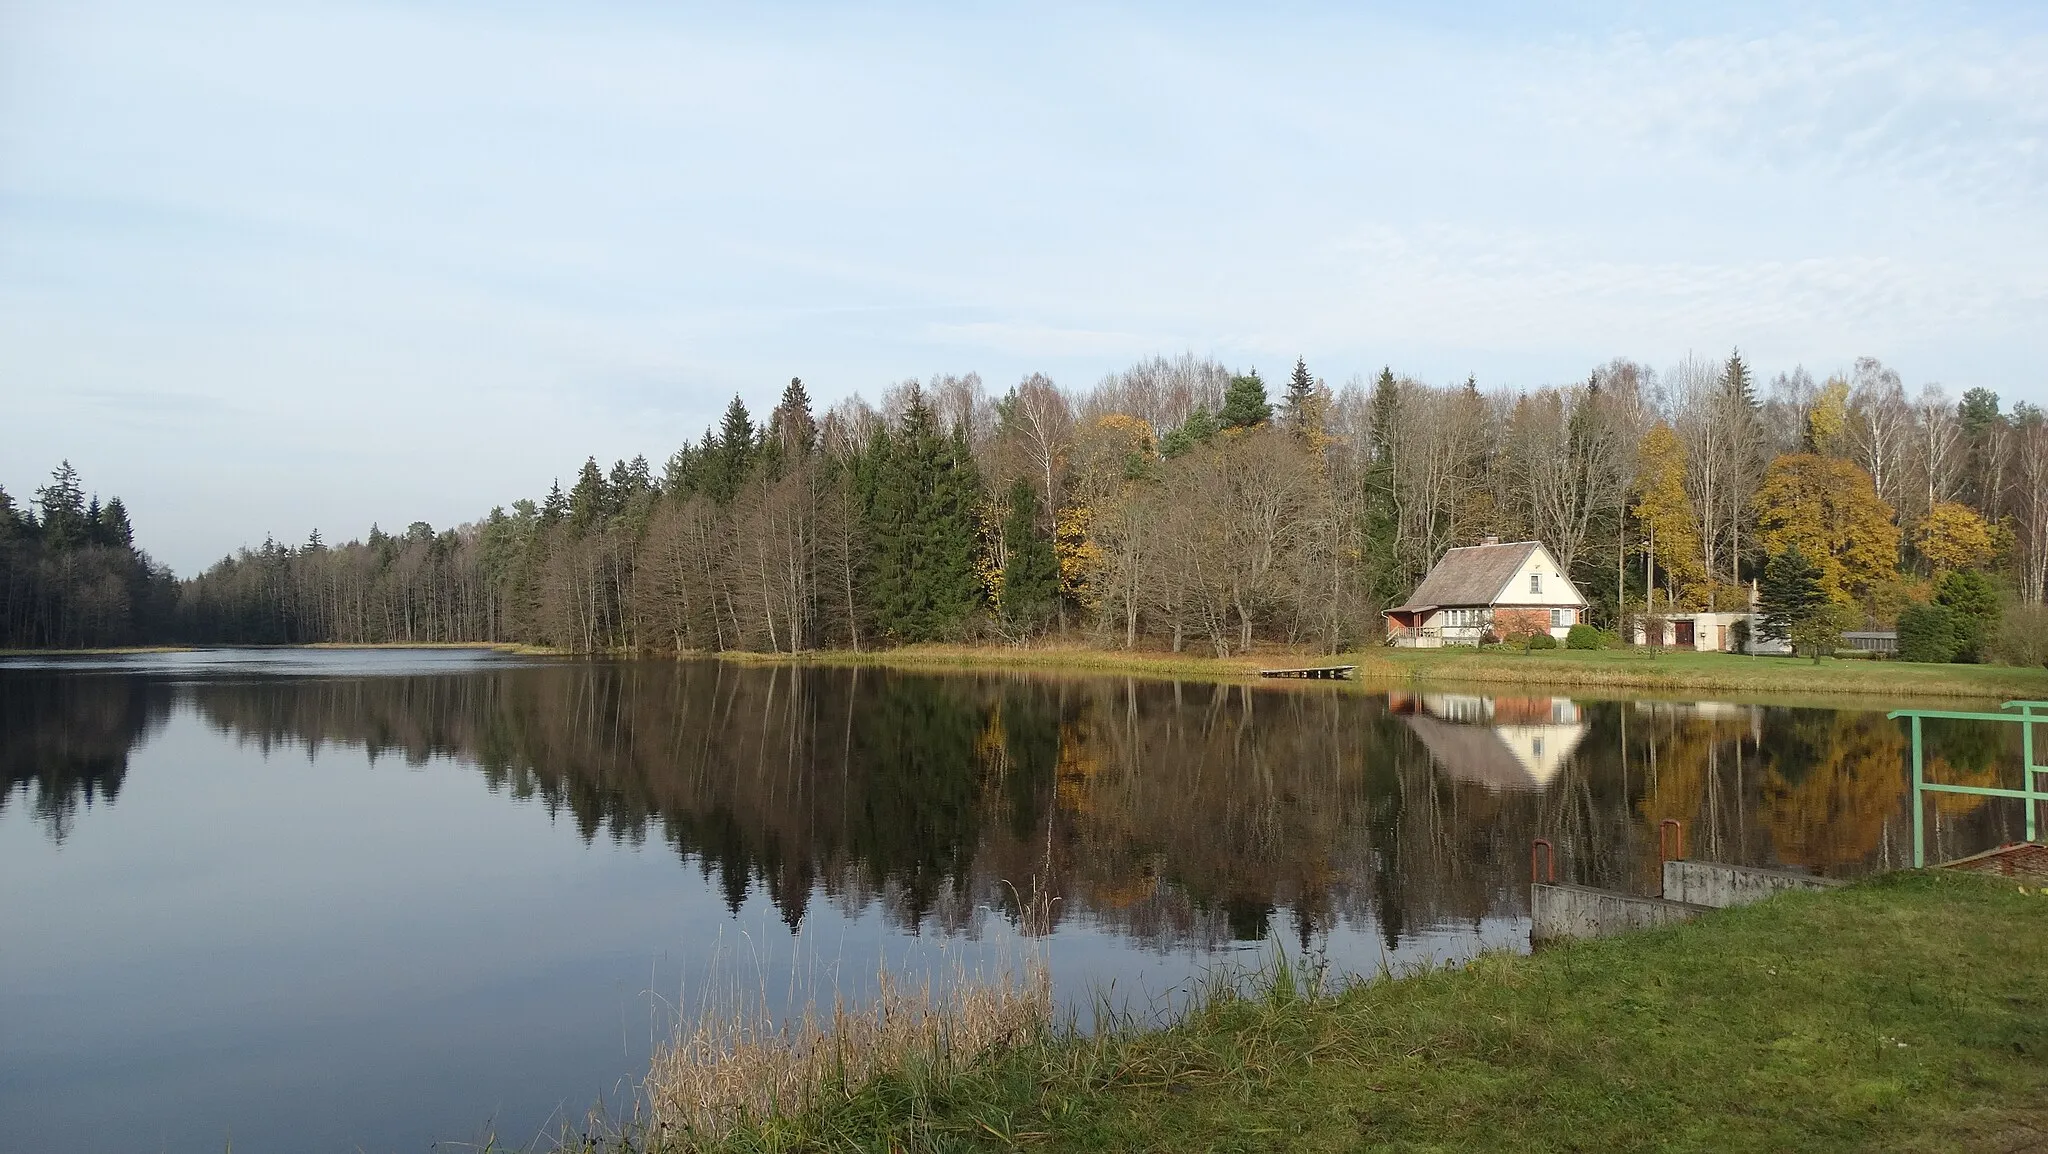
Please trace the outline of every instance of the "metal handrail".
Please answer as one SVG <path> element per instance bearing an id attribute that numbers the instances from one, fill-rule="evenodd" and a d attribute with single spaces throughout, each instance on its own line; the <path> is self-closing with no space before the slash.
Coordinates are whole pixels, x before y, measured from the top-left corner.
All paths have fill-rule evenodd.
<path id="1" fill-rule="evenodd" d="M 2000 712 L 1911 709 L 1892 710 L 1887 719 L 1909 719 L 1912 745 L 1910 755 L 1913 790 L 1913 843 L 1915 868 L 1925 867 L 1925 806 L 1922 794 L 1931 792 L 2020 799 L 2025 806 L 2025 836 L 2030 843 L 2038 839 L 2037 810 L 2048 801 L 2048 788 L 2036 789 L 2036 774 L 2048 773 L 2048 765 L 2035 763 L 2034 732 L 2036 725 L 2048 724 L 2048 701 L 2016 700 L 2002 703 Z M 2020 790 L 1930 782 L 1926 780 L 1922 722 L 1931 719 L 2020 723 L 2022 739 L 2022 780 Z"/>

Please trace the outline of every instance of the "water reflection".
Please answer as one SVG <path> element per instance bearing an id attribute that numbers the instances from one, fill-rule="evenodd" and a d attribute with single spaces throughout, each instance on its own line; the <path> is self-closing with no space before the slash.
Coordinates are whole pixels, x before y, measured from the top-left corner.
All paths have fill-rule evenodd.
<path id="1" fill-rule="evenodd" d="M 585 839 L 665 843 L 718 888 L 734 912 L 758 888 L 796 928 L 818 900 L 849 913 L 877 903 L 901 929 L 958 932 L 980 905 L 1013 911 L 1040 891 L 1055 899 L 1055 922 L 1076 918 L 1155 945 L 1209 945 L 1268 936 L 1282 913 L 1300 940 L 1345 918 L 1373 924 L 1392 948 L 1410 929 L 1520 911 L 1520 854 L 1533 836 L 1556 838 L 1580 881 L 1627 888 L 1652 886 L 1656 823 L 1679 817 L 1700 855 L 1848 873 L 1897 863 L 1905 790 L 1901 728 L 1873 713 L 1705 703 L 1583 702 L 1553 695 L 1359 694 L 1131 681 L 919 676 L 871 670 L 737 668 L 713 662 L 479 666 L 455 675 L 183 679 L 9 673 L 0 697 L 2 806 L 21 803 L 59 843 L 84 811 L 119 794 L 129 755 L 183 700 L 222 735 L 264 751 L 349 747 L 416 766 L 443 755 L 478 768 L 491 791 L 541 806 Z M 1995 782 L 2014 773 L 2006 736 L 1980 726 L 1930 730 L 1934 769 L 1948 780 Z M 2004 836 L 2013 816 L 1979 798 L 1943 797 L 1940 811 L 1959 845 Z"/>
<path id="2" fill-rule="evenodd" d="M 645 1071 L 648 1031 L 622 1028 L 676 975 L 737 941 L 787 959 L 799 945 L 852 971 L 929 947 L 954 951 L 1036 898 L 1050 903 L 1047 951 L 1064 997 L 1172 986 L 1253 941 L 1317 951 L 1351 972 L 1525 941 L 1529 840 L 1551 838 L 1572 881 L 1654 893 L 1659 820 L 1682 818 L 1697 856 L 1851 874 L 1911 859 L 1902 730 L 1875 713 L 1707 703 L 1589 701 L 1548 693 L 1371 695 L 1332 685 L 1277 687 L 665 663 L 528 662 L 447 655 L 264 653 L 0 669 L 0 924 L 36 926 L 0 951 L 0 1116 L 28 1119 L 24 1147 L 214 1149 L 231 1133 L 237 1148 L 419 1148 L 496 1116 L 509 1132 Z M 2010 785 L 2018 776 L 2014 729 L 1928 724 L 1932 775 Z M 1930 820 L 1930 853 L 1957 857 L 2019 834 L 2017 805 L 1943 797 Z"/>

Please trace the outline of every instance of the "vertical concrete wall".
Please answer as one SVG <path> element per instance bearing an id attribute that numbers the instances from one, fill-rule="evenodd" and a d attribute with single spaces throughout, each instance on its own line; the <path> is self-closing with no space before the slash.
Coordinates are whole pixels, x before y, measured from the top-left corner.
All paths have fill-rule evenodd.
<path id="1" fill-rule="evenodd" d="M 1665 898 L 1673 901 L 1714 908 L 1725 908 L 1749 904 L 1782 892 L 1823 890 L 1845 884 L 1836 880 L 1778 870 L 1686 860 L 1665 861 L 1663 869 L 1663 888 Z"/>
<path id="2" fill-rule="evenodd" d="M 1689 920 L 1709 907 L 1655 898 L 1644 898 L 1589 887 L 1555 884 L 1535 884 L 1531 890 L 1531 945 L 1559 940 L 1596 937 Z"/>

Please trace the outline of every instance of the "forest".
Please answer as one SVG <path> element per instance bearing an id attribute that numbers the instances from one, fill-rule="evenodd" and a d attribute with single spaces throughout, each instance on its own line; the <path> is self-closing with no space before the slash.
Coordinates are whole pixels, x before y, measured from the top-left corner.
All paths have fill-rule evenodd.
<path id="1" fill-rule="evenodd" d="M 37 490 L 31 507 L 21 508 L 5 490 L 0 488 L 0 648 L 80 648 L 130 644 L 169 636 L 177 631 L 177 609 L 181 591 L 173 575 L 136 548 L 126 508 L 117 496 L 102 504 L 97 496 L 88 497 L 76 470 L 66 461 L 54 471 L 49 484 Z"/>
<path id="2" fill-rule="evenodd" d="M 1690 357 L 1662 370 L 1617 358 L 1570 385 L 1520 390 L 1426 384 L 1388 370 L 1332 388 L 1300 360 L 1279 384 L 1190 355 L 1146 361 L 1074 390 L 1034 373 L 997 395 L 974 374 L 914 380 L 817 411 L 800 379 L 783 388 L 763 420 L 736 396 L 719 424 L 661 461 L 585 462 L 570 483 L 450 529 L 420 523 L 342 543 L 264 541 L 177 585 L 134 550 L 120 504 L 87 505 L 68 466 L 21 511 L 0 494 L 8 645 L 92 644 L 143 638 L 203 643 L 515 641 L 582 652 L 861 649 L 937 640 L 1008 643 L 1049 636 L 1107 646 L 1235 653 L 1265 642 L 1343 650 L 1381 637 L 1381 608 L 1398 602 L 1446 549 L 1487 536 L 1543 540 L 1591 600 L 1591 621 L 1616 632 L 1633 615 L 1743 606 L 1788 554 L 1837 628 L 1891 627 L 1966 574 L 2002 598 L 2028 661 L 2048 573 L 2048 422 L 2039 408 L 1975 388 L 1954 399 L 1934 384 L 1909 393 L 1897 373 L 1871 357 L 1819 381 L 1801 367 L 1761 383 L 1738 351 L 1721 361 Z"/>

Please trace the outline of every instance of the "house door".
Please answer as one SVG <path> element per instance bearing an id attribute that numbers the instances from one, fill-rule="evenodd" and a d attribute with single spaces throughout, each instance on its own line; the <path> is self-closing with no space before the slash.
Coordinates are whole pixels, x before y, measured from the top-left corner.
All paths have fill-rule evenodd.
<path id="1" fill-rule="evenodd" d="M 1690 649 L 1695 647 L 1695 622 L 1688 620 L 1674 621 L 1675 633 L 1675 646 Z"/>

